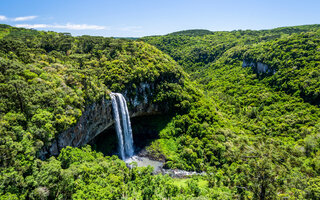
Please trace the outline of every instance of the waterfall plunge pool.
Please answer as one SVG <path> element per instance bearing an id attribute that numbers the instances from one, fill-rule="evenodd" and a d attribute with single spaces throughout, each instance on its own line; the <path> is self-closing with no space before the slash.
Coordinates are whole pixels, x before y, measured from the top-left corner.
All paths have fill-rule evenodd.
<path id="1" fill-rule="evenodd" d="M 141 157 L 134 154 L 137 153 L 137 149 L 135 149 L 133 137 L 133 131 L 131 127 L 131 121 L 125 97 L 120 93 L 110 93 L 112 103 L 113 115 L 115 121 L 113 130 L 115 130 L 118 140 L 111 140 L 100 138 L 101 140 L 96 139 L 95 141 L 98 143 L 102 143 L 102 149 L 114 149 L 115 146 L 111 144 L 116 144 L 117 141 L 117 155 L 123 160 L 127 163 L 128 167 L 134 167 L 135 162 L 137 167 L 151 166 L 154 168 L 154 173 L 169 174 L 178 177 L 182 177 L 197 174 L 199 173 L 194 172 L 189 172 L 181 170 L 170 170 L 163 169 L 163 162 L 157 161 L 152 160 L 147 157 Z M 171 118 L 166 118 L 159 121 L 157 119 L 157 123 L 150 123 L 149 115 L 146 120 L 144 120 L 137 124 L 141 124 L 144 126 L 136 126 L 139 130 L 135 131 L 140 134 L 142 132 L 146 132 L 144 131 L 149 129 L 145 128 L 153 124 L 157 136 L 159 135 L 158 133 L 164 128 Z M 144 137 L 138 140 L 136 136 L 135 140 L 137 144 L 141 141 L 149 141 Z M 103 144 L 104 141 L 108 141 L 109 145 Z M 154 134 L 146 134 L 150 136 Z M 149 122 L 144 124 L 143 122 Z"/>
<path id="2" fill-rule="evenodd" d="M 159 138 L 159 133 L 167 124 L 171 120 L 172 116 L 170 115 L 153 115 L 151 116 L 144 116 L 131 118 L 131 122 L 133 138 L 134 148 L 134 155 L 137 155 L 154 141 Z M 102 153 L 107 156 L 116 155 L 120 157 L 118 153 L 118 140 L 114 124 L 97 136 L 92 140 L 88 143 L 92 146 L 92 149 Z"/>

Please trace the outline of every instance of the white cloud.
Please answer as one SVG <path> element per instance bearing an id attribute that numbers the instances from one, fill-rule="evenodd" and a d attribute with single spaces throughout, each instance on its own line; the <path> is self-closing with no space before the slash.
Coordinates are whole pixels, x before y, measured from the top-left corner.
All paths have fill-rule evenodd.
<path id="1" fill-rule="evenodd" d="M 8 17 L 0 15 L 0 21 L 4 21 L 8 19 L 6 18 Z"/>
<path id="2" fill-rule="evenodd" d="M 108 27 L 95 25 L 79 24 L 74 24 L 68 23 L 64 25 L 54 24 L 19 24 L 15 25 L 16 27 L 33 28 L 35 29 L 40 28 L 46 28 L 61 29 L 78 30 L 103 30 L 108 29 Z"/>
<path id="3" fill-rule="evenodd" d="M 12 18 L 7 18 L 6 16 L 0 15 L 0 21 L 4 21 L 8 20 L 13 21 L 23 21 L 32 20 L 34 19 L 38 17 L 36 16 L 27 16 Z"/>
<path id="4" fill-rule="evenodd" d="M 31 28 L 36 28 L 34 29 L 39 28 L 46 28 L 49 26 L 45 24 L 18 24 L 14 26 L 16 26 L 16 27 Z"/>
<path id="5" fill-rule="evenodd" d="M 32 20 L 38 17 L 36 16 L 24 16 L 22 17 L 18 17 L 11 19 L 14 21 L 25 21 Z"/>

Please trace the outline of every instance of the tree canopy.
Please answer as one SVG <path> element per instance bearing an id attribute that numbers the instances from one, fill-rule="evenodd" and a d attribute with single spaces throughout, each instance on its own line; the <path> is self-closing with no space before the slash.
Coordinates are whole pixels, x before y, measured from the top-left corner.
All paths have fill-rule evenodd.
<path id="1" fill-rule="evenodd" d="M 284 199 L 320 199 L 320 114 L 319 103 L 320 25 L 311 25 L 256 31 L 244 30 L 214 32 L 205 30 L 188 30 L 162 36 L 151 36 L 135 40 L 85 36 L 74 37 L 66 33 L 46 32 L 0 25 L 0 199 Z M 75 124 L 87 106 L 103 98 L 108 98 L 110 92 L 126 92 L 130 97 L 142 82 L 157 85 L 150 96 L 153 103 L 166 107 L 172 116 L 159 132 L 159 139 L 154 140 L 145 150 L 154 158 L 164 159 L 166 168 L 205 172 L 204 176 L 196 176 L 186 179 L 178 179 L 159 174 L 154 176 L 150 167 L 129 169 L 117 156 L 106 156 L 94 150 L 88 145 L 80 148 L 70 147 L 62 149 L 59 156 L 40 161 L 38 154 L 43 147 L 49 145 L 57 135 Z M 257 70 L 258 66 L 265 66 L 265 71 Z"/>

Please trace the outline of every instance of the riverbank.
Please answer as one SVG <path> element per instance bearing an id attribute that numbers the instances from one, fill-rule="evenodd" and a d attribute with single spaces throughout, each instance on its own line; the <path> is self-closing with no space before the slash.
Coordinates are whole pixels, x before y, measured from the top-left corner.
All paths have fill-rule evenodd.
<path id="1" fill-rule="evenodd" d="M 207 173 L 203 172 L 188 171 L 176 169 L 165 169 L 164 166 L 165 161 L 157 161 L 150 158 L 143 153 L 143 151 L 142 149 L 142 153 L 138 153 L 137 155 L 132 156 L 132 157 L 125 160 L 126 163 L 129 168 L 138 167 L 146 167 L 150 166 L 154 168 L 153 174 L 160 174 L 164 175 L 168 174 L 170 177 L 177 178 L 186 178 L 195 175 L 204 175 Z"/>

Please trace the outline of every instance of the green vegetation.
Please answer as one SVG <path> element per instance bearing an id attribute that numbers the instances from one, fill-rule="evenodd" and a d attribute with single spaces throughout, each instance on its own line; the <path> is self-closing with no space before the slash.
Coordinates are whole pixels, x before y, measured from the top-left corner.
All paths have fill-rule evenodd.
<path id="1" fill-rule="evenodd" d="M 142 38 L 142 40 L 156 46 L 159 49 L 168 54 L 182 66 L 188 73 L 195 72 L 199 73 L 199 71 L 208 69 L 206 65 L 218 59 L 223 54 L 232 47 L 255 44 L 266 41 L 275 40 L 281 38 L 285 38 L 292 34 L 296 34 L 309 31 L 315 32 L 320 29 L 320 25 L 305 25 L 307 26 L 286 27 L 269 30 L 256 31 L 248 30 L 243 30 L 227 32 L 223 31 L 215 32 L 211 32 L 211 34 L 202 34 L 204 31 L 198 30 L 184 31 L 166 35 L 167 36 L 148 37 Z"/>
<path id="2" fill-rule="evenodd" d="M 207 35 L 215 33 L 213 32 L 208 30 L 200 29 L 194 29 L 192 30 L 187 30 L 175 32 L 168 34 L 169 35 L 179 35 L 194 36 L 200 36 Z"/>
<path id="3" fill-rule="evenodd" d="M 109 91 L 120 92 L 126 91 L 129 96 L 134 95 L 135 89 L 140 83 L 154 84 L 155 87 L 150 101 L 177 111 L 188 109 L 187 105 L 194 101 L 194 91 L 181 68 L 168 56 L 151 46 L 142 42 L 90 36 L 72 37 L 68 34 L 49 32 L 42 32 L 1 25 L 0 30 L 1 35 L 0 44 L 0 149 L 0 178 L 1 182 L 0 193 L 6 199 L 8 195 L 17 195 L 21 198 L 31 198 L 37 183 L 29 183 L 30 179 L 41 180 L 37 176 L 38 170 L 37 165 L 46 165 L 37 158 L 37 154 L 44 146 L 49 145 L 56 135 L 73 125 L 81 115 L 86 106 L 102 98 L 108 98 Z M 57 192 L 57 199 L 61 191 L 53 190 L 47 187 L 38 190 L 44 192 L 49 192 L 52 199 L 53 192 Z M 56 161 L 49 161 L 48 167 L 55 165 Z M 46 186 L 40 182 L 39 187 Z M 71 197 L 72 193 L 66 196 Z"/>
<path id="4" fill-rule="evenodd" d="M 320 25 L 311 25 L 279 28 L 270 30 L 250 31 L 213 32 L 204 30 L 181 31 L 163 36 L 146 37 L 139 40 L 131 40 L 84 36 L 72 37 L 66 33 L 43 32 L 0 25 L 0 199 L 212 199 L 320 199 L 320 111 L 319 106 L 320 76 Z M 153 175 L 151 168 L 129 168 L 115 156 L 109 157 L 91 150 L 90 146 L 79 148 L 68 147 L 62 150 L 59 156 L 42 161 L 36 157 L 39 150 L 50 143 L 59 133 L 73 125 L 81 115 L 86 106 L 102 98 L 108 98 L 109 91 L 126 92 L 130 96 L 135 95 L 135 89 L 142 83 L 152 84 L 156 86 L 150 95 L 152 102 L 169 111 L 172 117 L 151 126 L 159 132 L 159 139 L 153 141 L 146 151 L 154 158 L 164 160 L 167 168 L 206 172 L 205 176 L 196 176 L 185 179 L 176 179 L 162 175 Z M 243 63 L 265 64 L 269 70 L 263 74 L 254 67 L 243 66 Z M 143 123 L 136 127 L 141 129 Z"/>
<path id="5" fill-rule="evenodd" d="M 264 78 L 263 82 L 271 86 L 277 90 L 281 90 L 291 95 L 303 97 L 304 101 L 317 105 L 320 104 L 320 61 L 320 31 L 315 32 L 311 32 L 300 34 L 293 34 L 292 36 L 256 45 L 256 46 L 244 48 L 241 53 L 244 60 L 248 60 L 256 62 L 261 62 L 266 64 L 273 70 L 277 72 L 273 76 L 263 77 Z"/>
<path id="6" fill-rule="evenodd" d="M 209 198 L 215 193 L 212 188 L 206 187 L 206 181 L 197 179 L 193 179 L 186 181 L 181 185 L 168 176 L 158 175 L 152 175 L 153 168 L 149 167 L 134 168 L 129 170 L 123 161 L 119 160 L 116 156 L 110 157 L 105 157 L 100 153 L 93 152 L 88 146 L 81 149 L 68 147 L 62 150 L 58 158 L 52 157 L 46 161 L 35 161 L 32 167 L 34 174 L 26 176 L 24 184 L 19 185 L 10 185 L 5 188 L 6 192 L 0 197 L 7 200 L 8 198 L 15 199 L 26 198 L 37 199 L 135 199 L 161 199 L 166 198 L 181 199 L 197 197 L 201 196 Z M 11 178 L 13 183 L 20 181 L 16 173 L 10 171 L 6 171 L 7 178 Z M 17 190 L 22 192 L 17 194 Z"/>
<path id="7" fill-rule="evenodd" d="M 191 78 L 197 82 L 197 87 L 205 91 L 205 96 L 201 101 L 194 103 L 190 112 L 175 117 L 160 133 L 161 139 L 155 142 L 149 147 L 149 151 L 166 157 L 166 167 L 211 172 L 209 176 L 209 186 L 214 187 L 221 186 L 236 189 L 236 193 L 232 198 L 259 199 L 291 198 L 296 199 L 319 199 L 315 183 L 319 178 L 319 168 L 318 164 L 320 145 L 319 141 L 320 135 L 319 84 L 319 61 L 320 30 L 318 25 L 282 28 L 260 31 L 245 31 L 217 32 L 203 36 L 170 35 L 144 38 L 142 40 L 154 45 L 174 58 L 185 70 L 191 74 Z M 251 63 L 262 63 L 267 65 L 271 73 L 258 73 L 254 67 L 243 67 L 243 61 Z M 174 150 L 170 149 L 167 140 L 176 142 Z"/>

